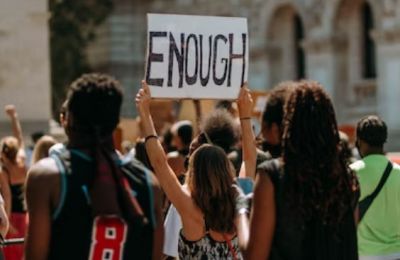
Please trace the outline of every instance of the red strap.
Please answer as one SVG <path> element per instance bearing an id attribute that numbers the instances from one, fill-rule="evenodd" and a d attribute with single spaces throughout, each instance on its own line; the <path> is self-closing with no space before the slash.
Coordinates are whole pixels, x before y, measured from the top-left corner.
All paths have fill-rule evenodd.
<path id="1" fill-rule="evenodd" d="M 233 247 L 231 241 L 233 240 L 229 240 L 225 234 L 223 234 L 223 236 L 225 240 L 228 245 L 230 251 L 234 260 L 235 260 L 239 259 L 237 257 L 237 255 Z"/>

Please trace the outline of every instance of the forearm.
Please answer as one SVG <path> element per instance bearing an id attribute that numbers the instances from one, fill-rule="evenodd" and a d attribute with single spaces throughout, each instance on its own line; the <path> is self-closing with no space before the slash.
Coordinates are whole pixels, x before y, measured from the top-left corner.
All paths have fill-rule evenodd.
<path id="1" fill-rule="evenodd" d="M 257 154 L 255 142 L 255 138 L 250 119 L 241 119 L 242 141 L 242 147 L 243 159 L 245 166 L 245 176 L 239 176 L 242 177 L 249 177 L 253 179 L 255 178 L 256 164 Z"/>
<path id="2" fill-rule="evenodd" d="M 155 138 L 150 138 L 146 140 L 145 145 L 148 157 L 153 168 L 157 174 L 160 172 L 159 169 L 165 168 L 167 163 L 167 158 L 162 146 L 159 141 Z M 142 113 L 141 117 L 144 135 L 145 137 L 152 136 L 157 136 L 157 135 L 152 118 L 149 112 L 147 111 Z"/>
<path id="3" fill-rule="evenodd" d="M 18 139 L 19 145 L 21 148 L 23 145 L 23 137 L 21 125 L 17 114 L 16 114 L 11 117 L 11 119 L 12 129 L 14 137 L 16 137 Z"/>
<path id="4" fill-rule="evenodd" d="M 236 222 L 237 234 L 239 243 L 239 247 L 243 250 L 245 250 L 247 247 L 248 242 L 249 238 L 249 224 L 248 220 L 247 215 L 242 213 L 243 214 L 238 214 L 236 218 Z"/>

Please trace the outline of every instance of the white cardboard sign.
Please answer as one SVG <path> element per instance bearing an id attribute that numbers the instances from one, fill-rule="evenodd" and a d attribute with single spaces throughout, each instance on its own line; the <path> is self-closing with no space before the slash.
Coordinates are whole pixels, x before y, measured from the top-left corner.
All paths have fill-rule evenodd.
<path id="1" fill-rule="evenodd" d="M 148 14 L 148 34 L 146 62 L 146 81 L 150 87 L 152 97 L 158 98 L 199 99 L 237 99 L 241 85 L 247 81 L 248 69 L 248 35 L 247 18 L 176 15 L 154 14 Z"/>

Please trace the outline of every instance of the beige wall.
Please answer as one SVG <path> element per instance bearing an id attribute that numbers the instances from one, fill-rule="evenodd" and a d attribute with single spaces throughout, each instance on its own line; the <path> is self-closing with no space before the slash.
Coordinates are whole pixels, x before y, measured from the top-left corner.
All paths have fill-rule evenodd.
<path id="1" fill-rule="evenodd" d="M 39 128 L 45 127 L 44 122 L 48 121 L 50 117 L 50 97 L 49 54 L 48 16 L 47 7 L 47 0 L 41 0 L 28 1 L 20 0 L 1 0 L 0 3 L 0 112 L 0 124 L 4 124 L 7 119 L 3 110 L 4 105 L 12 103 L 16 105 L 21 119 L 30 126 L 35 125 Z M 0 133 L 6 131 L 1 126 Z"/>

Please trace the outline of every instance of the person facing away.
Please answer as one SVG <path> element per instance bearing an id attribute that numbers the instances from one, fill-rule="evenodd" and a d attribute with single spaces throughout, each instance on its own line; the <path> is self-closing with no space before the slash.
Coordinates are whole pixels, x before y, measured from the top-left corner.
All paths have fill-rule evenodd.
<path id="1" fill-rule="evenodd" d="M 176 176 L 167 162 L 165 153 L 157 137 L 149 109 L 150 97 L 149 86 L 142 80 L 142 88 L 136 96 L 136 104 L 142 120 L 148 154 L 151 163 L 163 189 L 169 199 L 176 208 L 182 220 L 183 227 L 180 234 L 178 249 L 180 259 L 242 259 L 238 243 L 246 239 L 244 234 L 240 228 L 240 224 L 246 218 L 245 214 L 240 213 L 244 207 L 242 203 L 235 203 L 241 198 L 239 190 L 234 184 L 234 170 L 224 150 L 220 147 L 209 144 L 200 145 L 189 159 L 189 165 L 186 180 L 186 188 L 180 184 Z M 242 107 L 252 107 L 248 90 L 245 86 L 241 91 L 241 101 Z M 243 109 L 243 118 L 248 118 L 251 113 L 251 109 Z M 251 130 L 250 120 L 246 120 L 247 129 Z M 255 155 L 253 165 L 248 165 L 255 168 Z"/>
<path id="2" fill-rule="evenodd" d="M 191 122 L 187 120 L 182 120 L 184 121 L 179 121 L 172 125 L 171 129 L 172 137 L 172 144 L 177 150 L 173 152 L 167 153 L 168 162 L 171 167 L 175 173 L 179 178 L 183 177 L 185 170 L 185 161 L 186 157 L 189 153 L 189 147 L 193 137 L 193 128 Z"/>
<path id="3" fill-rule="evenodd" d="M 27 223 L 24 196 L 24 185 L 26 178 L 27 171 L 25 147 L 23 138 L 22 129 L 19 120 L 18 114 L 14 105 L 6 105 L 5 110 L 11 121 L 13 136 L 8 136 L 3 138 L 0 143 L 0 157 L 2 166 L 0 172 L 0 180 L 1 192 L 4 198 L 6 211 L 9 217 L 10 227 L 5 239 L 22 238 L 26 235 Z M 15 260 L 21 260 L 23 257 L 23 245 L 18 244 L 16 245 L 10 245 L 4 248 L 4 255 L 6 259 Z"/>
<path id="4" fill-rule="evenodd" d="M 400 259 L 400 166 L 392 162 L 392 168 L 386 181 L 361 220 L 358 225 L 358 248 L 361 259 Z M 360 202 L 367 196 L 374 192 L 380 181 L 390 160 L 384 155 L 384 145 L 387 140 L 387 127 L 384 121 L 377 116 L 370 115 L 363 118 L 357 123 L 356 134 L 356 145 L 362 159 L 353 163 L 350 167 L 356 172 L 359 181 L 361 193 Z"/>
<path id="5" fill-rule="evenodd" d="M 261 130 L 260 134 L 263 140 L 262 143 L 262 150 L 269 153 L 272 158 L 277 158 L 281 156 L 281 142 L 283 130 L 284 106 L 287 98 L 292 90 L 294 89 L 295 82 L 291 81 L 285 81 L 280 83 L 272 89 L 268 96 L 262 116 L 261 121 Z"/>
<path id="6" fill-rule="evenodd" d="M 103 74 L 85 74 L 72 83 L 68 91 L 63 121 L 68 138 L 68 142 L 65 148 L 59 149 L 50 156 L 37 162 L 30 170 L 27 183 L 27 201 L 30 224 L 26 241 L 26 259 L 38 260 L 47 259 L 91 259 L 95 260 L 110 259 L 160 259 L 163 231 L 161 219 L 160 190 L 152 173 L 136 161 L 121 160 L 115 151 L 112 140 L 112 134 L 119 121 L 120 109 L 123 95 L 119 83 L 111 77 Z"/>
<path id="7" fill-rule="evenodd" d="M 339 150 L 339 135 L 333 107 L 330 99 L 320 84 L 312 81 L 302 81 L 297 83 L 285 104 L 282 143 L 282 157 L 271 161 L 259 167 L 256 179 L 250 224 L 250 238 L 248 243 L 243 249 L 246 259 L 332 259 L 354 260 L 358 259 L 357 248 L 356 226 L 354 216 L 357 200 L 357 191 L 356 180 L 351 171 L 347 168 Z"/>

